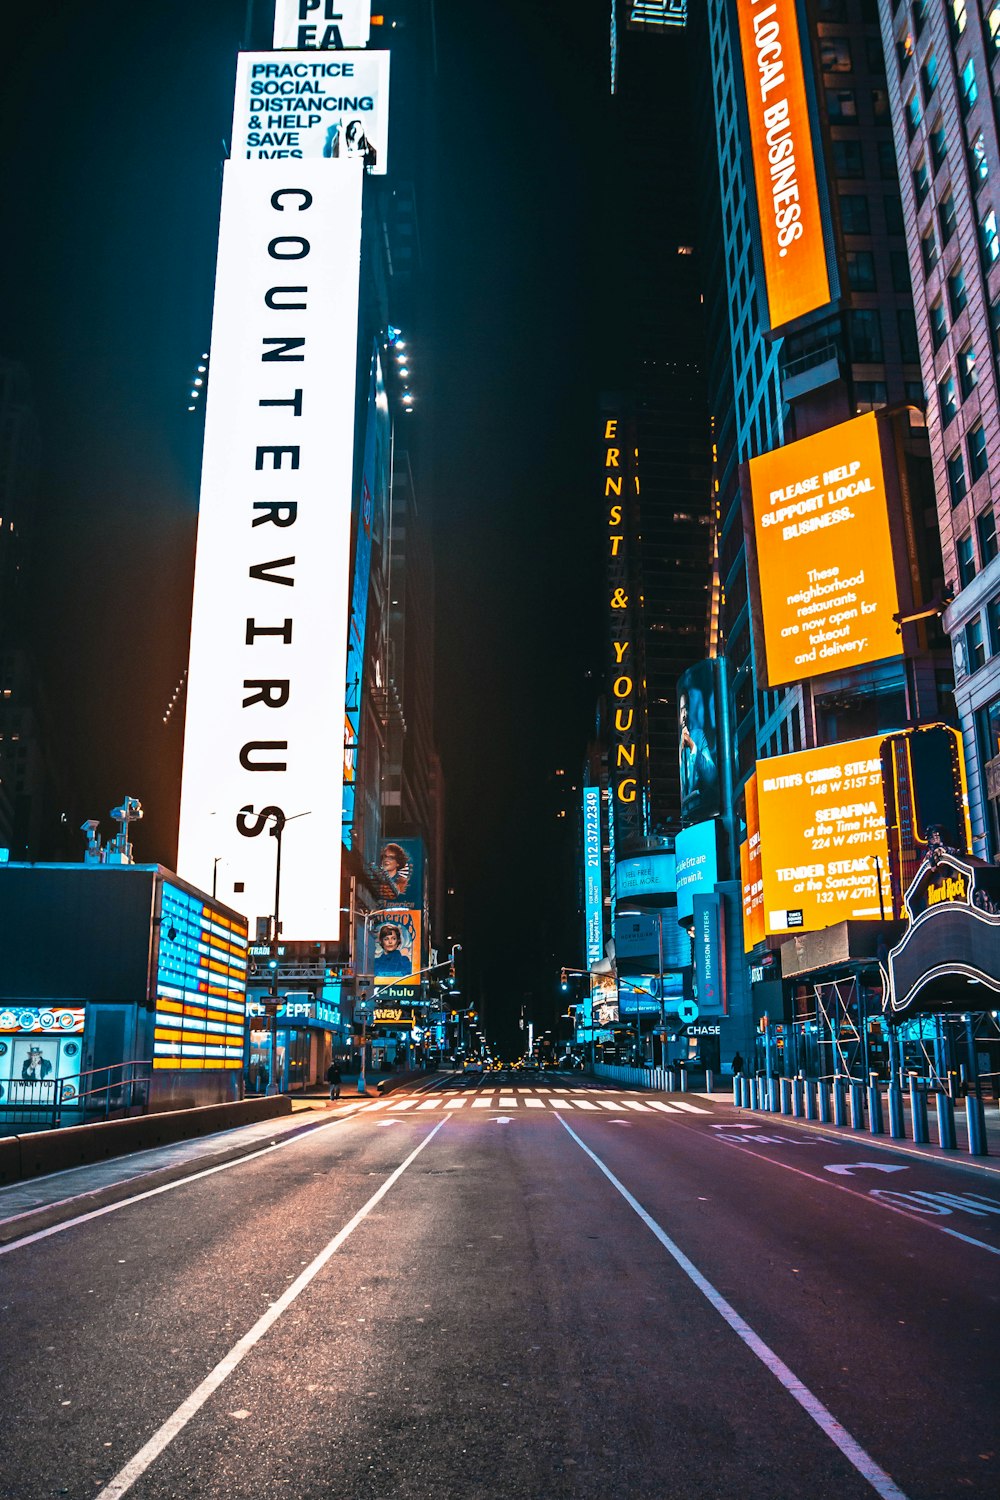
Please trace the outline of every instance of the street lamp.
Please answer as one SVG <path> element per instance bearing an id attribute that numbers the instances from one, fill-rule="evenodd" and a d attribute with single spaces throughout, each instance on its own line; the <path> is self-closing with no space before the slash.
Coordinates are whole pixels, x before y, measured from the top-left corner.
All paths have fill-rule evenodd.
<path id="1" fill-rule="evenodd" d="M 666 1072 L 666 1047 L 663 972 L 663 932 L 662 911 L 656 908 L 651 911 L 642 911 L 638 909 L 622 909 L 617 912 L 617 916 L 640 916 L 651 915 L 656 918 L 658 937 L 658 987 L 661 1057 L 661 1070 Z M 636 1017 L 637 1036 L 641 1035 L 639 1019 L 639 1002 L 637 994 Z"/>
<path id="2" fill-rule="evenodd" d="M 278 972 L 279 933 L 280 929 L 280 892 L 282 835 L 287 822 L 311 815 L 309 811 L 287 817 L 279 809 L 265 814 L 274 824 L 269 834 L 276 839 L 276 862 L 274 911 L 272 920 L 270 966 L 270 979 L 268 1008 L 270 1012 L 270 1076 L 266 1095 L 277 1095 L 280 1091 L 276 1079 L 277 1047 Z"/>

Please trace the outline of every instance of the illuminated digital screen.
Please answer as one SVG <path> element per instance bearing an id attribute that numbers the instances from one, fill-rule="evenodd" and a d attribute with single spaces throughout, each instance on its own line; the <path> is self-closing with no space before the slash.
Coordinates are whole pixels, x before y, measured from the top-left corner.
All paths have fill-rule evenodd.
<path id="1" fill-rule="evenodd" d="M 707 893 L 712 891 L 718 878 L 716 827 L 714 820 L 707 820 L 682 830 L 676 836 L 675 845 L 677 905 L 677 920 L 682 921 L 693 916 L 693 898 L 696 893 Z"/>
<path id="2" fill-rule="evenodd" d="M 774 686 L 902 654 L 902 640 L 893 617 L 899 608 L 877 418 L 868 413 L 750 460 L 749 470 L 768 684 Z"/>
<path id="3" fill-rule="evenodd" d="M 892 901 L 880 752 L 883 736 L 879 735 L 756 762 L 756 777 L 765 934 L 820 930 L 845 920 L 879 920 L 883 909 L 891 916 Z M 880 908 L 876 859 L 881 871 L 883 904 Z"/>
<path id="4" fill-rule="evenodd" d="M 157 1069 L 213 1069 L 242 1067 L 246 1007 L 247 923 L 229 916 L 203 899 L 165 881 L 162 890 L 156 981 L 156 1002 L 153 1067 Z"/>
<path id="5" fill-rule="evenodd" d="M 246 52 L 239 54 L 232 140 L 233 159 L 294 161 L 309 158 L 335 160 L 355 159 L 380 176 L 387 171 L 389 68 L 390 54 L 386 51 L 358 52 L 307 52 Z"/>
<path id="6" fill-rule="evenodd" d="M 777 327 L 830 302 L 830 291 L 799 32 L 795 0 L 739 0 L 737 4 L 758 212 L 771 328 Z"/>
<path id="7" fill-rule="evenodd" d="M 585 903 L 585 939 L 587 967 L 604 958 L 601 823 L 601 793 L 599 787 L 587 786 L 583 790 L 584 863 Z"/>
<path id="8" fill-rule="evenodd" d="M 386 911 L 372 928 L 371 938 L 373 958 L 372 972 L 377 990 L 384 986 L 415 986 L 420 984 L 422 911 L 411 908 Z"/>

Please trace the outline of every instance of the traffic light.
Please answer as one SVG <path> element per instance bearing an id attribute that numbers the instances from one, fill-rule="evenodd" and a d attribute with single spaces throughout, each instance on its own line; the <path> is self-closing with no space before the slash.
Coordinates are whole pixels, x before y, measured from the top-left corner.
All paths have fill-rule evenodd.
<path id="1" fill-rule="evenodd" d="M 767 1032 L 769 1021 L 767 1013 L 764 1013 L 759 1019 L 759 1030 L 762 1034 Z"/>
<path id="2" fill-rule="evenodd" d="M 568 993 L 569 989 L 569 982 L 567 968 L 562 968 L 560 976 L 560 988 L 563 993 Z"/>

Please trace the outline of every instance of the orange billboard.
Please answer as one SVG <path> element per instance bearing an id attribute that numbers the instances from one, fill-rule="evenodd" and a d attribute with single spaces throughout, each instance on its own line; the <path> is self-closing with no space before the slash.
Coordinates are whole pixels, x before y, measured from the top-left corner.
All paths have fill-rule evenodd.
<path id="1" fill-rule="evenodd" d="M 883 734 L 756 762 L 756 777 L 765 934 L 819 930 L 845 920 L 880 920 L 883 911 L 891 918 L 892 900 L 880 751 Z"/>
<path id="2" fill-rule="evenodd" d="M 771 328 L 778 327 L 830 301 L 830 290 L 795 0 L 737 0 L 757 203 Z"/>
<path id="3" fill-rule="evenodd" d="M 744 949 L 748 952 L 765 937 L 763 888 L 756 772 L 747 779 L 744 791 L 747 839 L 740 847 L 740 863 L 743 900 Z"/>
<path id="4" fill-rule="evenodd" d="M 874 412 L 865 414 L 750 460 L 748 467 L 756 550 L 756 565 L 769 687 L 902 654 L 902 639 L 894 619 L 899 606 L 878 425 Z"/>

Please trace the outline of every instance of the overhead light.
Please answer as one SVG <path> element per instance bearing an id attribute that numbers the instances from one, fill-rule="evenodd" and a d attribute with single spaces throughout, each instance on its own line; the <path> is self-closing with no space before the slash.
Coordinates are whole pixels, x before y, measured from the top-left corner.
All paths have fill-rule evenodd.
<path id="1" fill-rule="evenodd" d="M 399 371 L 400 376 L 404 378 L 408 378 L 409 372 L 406 367 L 401 367 Z"/>
<path id="2" fill-rule="evenodd" d="M 203 384 L 203 379 L 197 376 L 194 382 L 195 387 L 201 387 Z"/>

